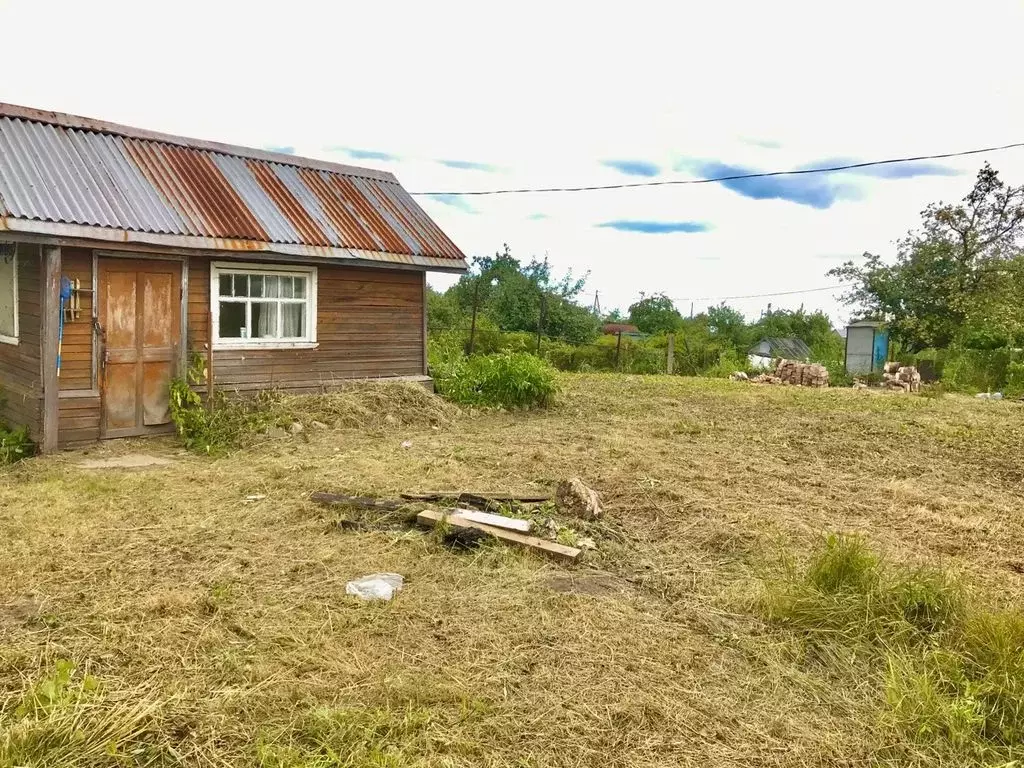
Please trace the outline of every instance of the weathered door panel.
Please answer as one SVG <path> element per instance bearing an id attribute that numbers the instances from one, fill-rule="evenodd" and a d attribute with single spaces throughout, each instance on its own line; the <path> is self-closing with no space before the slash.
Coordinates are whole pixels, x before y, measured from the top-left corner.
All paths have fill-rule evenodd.
<path id="1" fill-rule="evenodd" d="M 174 370 L 179 323 L 180 300 L 175 285 L 174 275 L 168 272 L 156 273 L 139 273 L 143 296 L 142 319 L 143 353 L 142 386 L 143 426 L 165 425 L 170 423 L 169 397 L 169 384 Z"/>
<path id="2" fill-rule="evenodd" d="M 176 369 L 180 343 L 181 266 L 178 262 L 108 258 L 100 260 L 100 320 L 104 337 L 103 374 L 103 419 L 101 433 L 107 437 L 120 437 L 164 430 L 170 422 L 168 395 L 169 383 Z"/>

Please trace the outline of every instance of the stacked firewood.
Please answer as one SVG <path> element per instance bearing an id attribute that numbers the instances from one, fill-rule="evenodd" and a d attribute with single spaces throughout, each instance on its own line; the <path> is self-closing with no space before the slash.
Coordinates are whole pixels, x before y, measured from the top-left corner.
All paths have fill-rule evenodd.
<path id="1" fill-rule="evenodd" d="M 806 363 L 784 359 L 779 359 L 772 374 L 767 373 L 757 376 L 752 379 L 755 383 L 782 384 L 811 387 L 829 387 L 829 377 L 828 370 L 820 364 Z"/>
<path id="2" fill-rule="evenodd" d="M 883 371 L 883 385 L 888 388 L 909 392 L 920 392 L 921 376 L 915 366 L 903 366 L 898 362 L 886 362 Z"/>

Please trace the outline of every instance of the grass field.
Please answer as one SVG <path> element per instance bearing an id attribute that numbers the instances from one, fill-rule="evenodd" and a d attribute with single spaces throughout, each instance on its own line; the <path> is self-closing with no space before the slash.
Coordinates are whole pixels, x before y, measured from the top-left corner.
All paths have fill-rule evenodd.
<path id="1" fill-rule="evenodd" d="M 464 412 L 418 392 L 348 392 L 332 405 L 338 425 L 257 444 L 219 459 L 184 455 L 173 439 L 112 443 L 89 451 L 89 458 L 143 451 L 175 458 L 174 466 L 131 471 L 79 469 L 83 451 L 33 459 L 0 471 L 0 765 L 346 766 L 755 766 L 1006 763 L 1017 758 L 1011 731 L 987 731 L 960 744 L 945 720 L 929 730 L 893 696 L 891 661 L 927 664 L 935 644 L 911 645 L 893 657 L 897 635 L 856 633 L 819 615 L 851 604 L 772 599 L 774 583 L 800 581 L 806 563 L 830 531 L 855 532 L 889 569 L 926 567 L 969 596 L 962 605 L 1013 618 L 1024 583 L 1024 407 L 1015 403 L 747 385 L 694 378 L 567 376 L 555 407 L 536 413 Z M 535 490 L 576 474 L 601 492 L 607 516 L 599 526 L 579 526 L 599 547 L 571 570 L 491 544 L 465 551 L 402 525 L 362 531 L 340 531 L 337 512 L 309 502 L 308 493 L 321 490 L 385 496 L 443 488 Z M 344 595 L 345 581 L 376 570 L 402 573 L 407 586 L 391 604 L 364 604 Z M 1006 681 L 1024 668 L 1009 646 Z M 874 606 L 882 576 L 860 594 Z M 967 704 L 966 730 L 983 704 Z"/>

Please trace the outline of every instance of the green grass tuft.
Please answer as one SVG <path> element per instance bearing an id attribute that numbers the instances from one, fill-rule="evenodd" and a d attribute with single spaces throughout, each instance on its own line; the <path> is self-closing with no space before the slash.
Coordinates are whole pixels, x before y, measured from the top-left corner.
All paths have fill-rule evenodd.
<path id="1" fill-rule="evenodd" d="M 1024 615 L 972 607 L 956 580 L 937 569 L 901 569 L 885 564 L 859 536 L 830 535 L 802 569 L 788 562 L 780 578 L 766 580 L 764 605 L 769 619 L 801 632 L 813 649 L 829 651 L 815 655 L 844 665 L 853 657 L 867 658 L 867 669 L 877 673 L 884 700 L 883 723 L 897 735 L 894 759 L 927 761 L 949 759 L 969 763 L 1006 763 L 1020 757 L 1024 736 Z"/>

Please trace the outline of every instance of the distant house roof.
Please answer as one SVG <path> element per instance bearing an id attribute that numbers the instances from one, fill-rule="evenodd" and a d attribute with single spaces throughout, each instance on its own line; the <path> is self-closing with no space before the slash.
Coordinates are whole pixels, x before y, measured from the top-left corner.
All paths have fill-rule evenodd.
<path id="1" fill-rule="evenodd" d="M 636 334 L 640 333 L 638 327 L 634 325 L 621 323 L 608 323 L 603 326 L 603 333 L 608 334 L 616 334 L 620 333 L 629 334 Z"/>
<path id="2" fill-rule="evenodd" d="M 885 325 L 884 321 L 873 320 L 867 319 L 869 320 L 859 320 L 848 323 L 847 328 L 852 327 L 868 327 L 877 328 Z"/>
<path id="3" fill-rule="evenodd" d="M 390 173 L 248 148 L 166 135 L 85 118 L 0 103 L 0 230 L 73 238 L 243 253 L 266 252 L 288 256 L 391 263 L 454 271 L 466 271 L 466 258 Z"/>
<path id="4" fill-rule="evenodd" d="M 795 337 L 771 337 L 763 339 L 749 350 L 748 354 L 776 358 L 783 358 L 795 360 L 804 360 L 810 358 L 811 350 L 803 340 Z"/>

